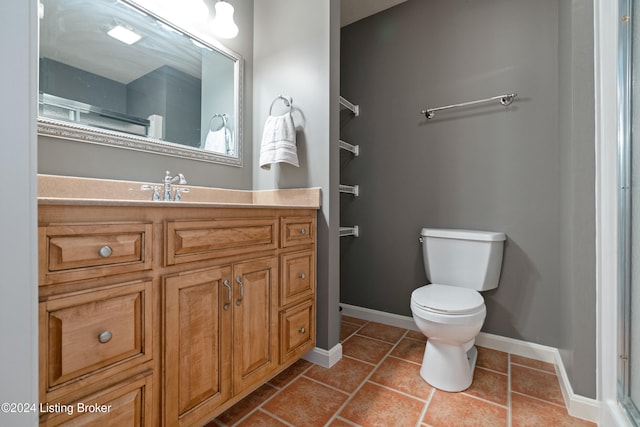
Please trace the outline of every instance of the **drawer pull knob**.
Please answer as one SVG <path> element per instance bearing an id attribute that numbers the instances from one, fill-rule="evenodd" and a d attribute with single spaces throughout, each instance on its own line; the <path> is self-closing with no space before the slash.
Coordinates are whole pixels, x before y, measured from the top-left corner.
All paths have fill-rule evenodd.
<path id="1" fill-rule="evenodd" d="M 112 338 L 112 333 L 109 331 L 104 331 L 98 335 L 98 340 L 99 342 L 104 344 L 109 342 Z"/>
<path id="2" fill-rule="evenodd" d="M 306 275 L 305 273 L 301 273 L 299 276 L 300 279 L 306 279 Z"/>
<path id="3" fill-rule="evenodd" d="M 307 330 L 303 327 L 301 327 L 298 331 L 302 334 L 304 334 L 306 331 Z"/>
<path id="4" fill-rule="evenodd" d="M 106 258 L 110 257 L 112 255 L 113 251 L 111 247 L 105 245 L 99 249 L 98 253 L 101 257 Z"/>
<path id="5" fill-rule="evenodd" d="M 306 228 L 303 228 L 300 230 L 300 234 L 305 235 L 307 232 Z"/>

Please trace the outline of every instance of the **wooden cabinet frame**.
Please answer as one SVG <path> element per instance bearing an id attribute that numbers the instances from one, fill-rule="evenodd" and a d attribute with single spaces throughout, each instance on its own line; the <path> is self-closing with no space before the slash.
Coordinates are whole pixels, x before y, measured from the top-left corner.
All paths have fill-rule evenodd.
<path id="1" fill-rule="evenodd" d="M 133 424 L 148 426 L 202 426 L 293 363 L 315 345 L 316 209 L 286 208 L 214 208 L 179 206 L 159 206 L 39 205 L 40 395 L 41 403 L 72 403 L 92 398 L 116 402 L 120 409 L 111 417 L 99 418 L 102 426 L 134 419 Z M 90 349 L 83 342 L 98 338 L 102 319 L 115 318 L 119 337 L 126 332 L 134 341 L 118 342 L 118 351 L 91 354 L 69 358 L 77 335 L 79 348 Z M 47 414 L 39 417 L 43 425 L 64 425 L 65 418 Z M 83 323 L 62 331 L 56 326 L 89 315 Z M 73 361 L 62 366 L 59 357 Z"/>

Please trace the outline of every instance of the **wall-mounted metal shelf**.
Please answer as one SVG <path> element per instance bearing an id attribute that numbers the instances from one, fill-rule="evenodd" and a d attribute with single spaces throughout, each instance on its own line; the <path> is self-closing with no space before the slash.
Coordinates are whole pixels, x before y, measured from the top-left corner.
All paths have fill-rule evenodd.
<path id="1" fill-rule="evenodd" d="M 339 140 L 339 147 L 344 150 L 348 151 L 354 154 L 355 157 L 359 156 L 360 152 L 360 150 L 359 145 L 353 145 L 346 142 L 342 140 Z"/>
<path id="2" fill-rule="evenodd" d="M 352 194 L 355 196 L 359 196 L 359 185 L 352 185 L 354 186 L 340 184 L 339 187 L 339 191 L 342 193 Z"/>
<path id="3" fill-rule="evenodd" d="M 355 225 L 357 226 L 349 227 L 340 227 L 340 237 L 344 237 L 349 236 L 359 237 L 359 226 Z"/>
<path id="4" fill-rule="evenodd" d="M 356 105 L 350 102 L 341 96 L 340 97 L 340 104 L 346 108 L 352 111 L 355 116 L 359 116 L 360 112 L 360 110 L 359 105 Z"/>

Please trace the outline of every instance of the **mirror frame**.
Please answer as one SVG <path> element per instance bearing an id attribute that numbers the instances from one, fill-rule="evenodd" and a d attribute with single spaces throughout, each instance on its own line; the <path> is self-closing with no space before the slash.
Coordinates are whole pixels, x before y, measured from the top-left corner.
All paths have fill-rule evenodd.
<path id="1" fill-rule="evenodd" d="M 235 121 L 233 129 L 237 143 L 237 157 L 228 156 L 217 153 L 158 139 L 136 135 L 53 119 L 37 116 L 38 128 L 38 135 L 56 138 L 83 142 L 188 159 L 239 167 L 243 167 L 243 101 L 244 61 L 242 56 L 218 42 L 204 40 L 174 23 L 130 0 L 119 0 L 127 5 L 146 14 L 186 36 L 225 56 L 234 61 L 234 99 Z"/>

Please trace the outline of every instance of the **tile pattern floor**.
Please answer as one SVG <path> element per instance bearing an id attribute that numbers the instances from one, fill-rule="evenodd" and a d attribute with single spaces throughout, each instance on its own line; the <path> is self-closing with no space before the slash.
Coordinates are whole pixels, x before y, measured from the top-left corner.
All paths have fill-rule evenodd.
<path id="1" fill-rule="evenodd" d="M 496 426 L 514 427 L 541 426 L 596 426 L 590 422 L 569 416 L 565 408 L 554 365 L 490 349 L 480 347 L 472 386 L 462 393 L 447 393 L 435 389 L 421 379 L 419 372 L 426 340 L 421 333 L 350 317 L 343 316 L 341 335 L 343 358 L 331 368 L 327 369 L 304 360 L 299 361 L 217 418 L 206 426 L 320 427 L 367 426 L 396 427 L 415 426 L 419 427 Z"/>

